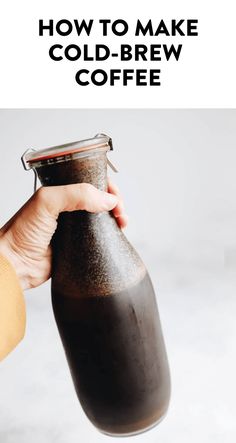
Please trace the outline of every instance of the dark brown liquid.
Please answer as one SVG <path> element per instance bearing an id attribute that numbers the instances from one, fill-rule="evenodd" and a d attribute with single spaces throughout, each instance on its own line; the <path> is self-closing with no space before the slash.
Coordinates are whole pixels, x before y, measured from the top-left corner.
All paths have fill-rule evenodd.
<path id="1" fill-rule="evenodd" d="M 89 418 L 97 428 L 105 432 L 117 434 L 128 433 L 134 433 L 149 427 L 160 420 L 165 413 L 169 403 L 170 389 L 169 371 L 154 292 L 149 276 L 147 274 L 138 284 L 119 293 L 111 295 L 86 297 L 82 298 L 67 297 L 68 294 L 52 293 L 52 297 L 54 312 L 74 382 L 75 388 L 83 408 Z"/>
<path id="2" fill-rule="evenodd" d="M 52 294 L 54 313 L 78 396 L 85 413 L 98 429 L 112 435 L 123 435 L 140 432 L 152 426 L 162 418 L 168 406 L 170 393 L 169 369 L 153 287 L 141 259 L 118 226 L 111 213 L 93 214 L 82 211 L 60 213 L 58 220 L 58 226 L 53 239 Z M 43 186 L 53 186 L 74 183 L 90 183 L 102 190 L 107 190 L 107 161 L 105 153 L 94 152 L 75 160 L 46 164 L 36 168 Z"/>

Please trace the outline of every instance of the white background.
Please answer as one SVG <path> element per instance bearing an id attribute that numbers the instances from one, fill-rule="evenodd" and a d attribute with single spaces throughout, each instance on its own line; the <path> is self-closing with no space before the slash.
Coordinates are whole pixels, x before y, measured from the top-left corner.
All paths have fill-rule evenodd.
<path id="1" fill-rule="evenodd" d="M 29 147 L 39 148 L 80 139 L 104 131 L 113 136 L 114 150 L 109 156 L 120 171 L 117 175 L 110 173 L 121 189 L 130 219 L 127 235 L 145 261 L 154 283 L 170 362 L 172 381 L 172 395 L 169 413 L 163 422 L 153 430 L 128 440 L 133 443 L 233 443 L 236 438 L 235 374 L 236 370 L 236 297 L 236 206 L 235 202 L 236 190 L 235 172 L 236 156 L 236 111 L 229 110 L 42 110 L 9 110 L 0 112 L 0 143 L 2 160 L 0 164 L 0 224 L 4 223 L 31 195 L 33 184 L 33 174 L 22 169 L 20 155 Z M 101 435 L 88 421 L 77 400 L 51 310 L 49 283 L 25 293 L 27 305 L 27 330 L 25 340 L 0 364 L 0 443 L 72 443 L 76 442 L 101 443 L 113 443 L 114 439 Z"/>
<path id="2" fill-rule="evenodd" d="M 234 107 L 236 102 L 235 80 L 236 76 L 235 51 L 235 0 L 164 0 L 160 1 L 148 0 L 141 2 L 122 0 L 116 1 L 104 0 L 96 1 L 88 0 L 81 2 L 73 0 L 64 1 L 56 0 L 43 0 L 37 1 L 25 0 L 4 2 L 1 10 L 0 40 L 1 44 L 0 97 L 1 107 L 122 107 Z M 55 42 L 84 44 L 107 43 L 113 48 L 119 43 L 123 42 L 123 38 L 115 37 L 111 34 L 103 40 L 99 32 L 92 32 L 90 39 L 74 35 L 64 38 L 38 36 L 38 18 L 48 19 L 52 17 L 55 21 L 65 18 L 72 20 L 108 18 L 113 19 L 122 18 L 128 21 L 132 27 L 137 18 L 144 20 L 152 19 L 155 27 L 162 18 L 167 21 L 171 19 L 194 18 L 199 19 L 199 37 L 139 38 L 134 40 L 131 31 L 124 40 L 125 43 L 160 43 L 164 42 L 183 43 L 182 53 L 179 61 L 162 62 L 161 87 L 108 87 L 79 87 L 73 78 L 80 67 L 97 68 L 99 63 L 65 62 L 53 62 L 48 55 L 49 46 Z M 99 67 L 109 69 L 113 67 L 139 67 L 132 62 L 118 63 L 115 58 L 113 61 L 101 63 Z M 153 64 L 147 63 L 139 65 L 140 68 L 154 68 Z"/>
<path id="3" fill-rule="evenodd" d="M 133 442 L 166 443 L 232 443 L 236 438 L 234 389 L 236 368 L 235 287 L 236 245 L 235 172 L 236 112 L 224 111 L 96 111 L 0 111 L 0 187 L 1 225 L 29 198 L 34 179 L 20 168 L 20 156 L 25 149 L 32 146 L 37 148 L 91 136 L 100 131 L 110 132 L 114 139 L 115 152 L 111 155 L 121 172 L 115 177 L 124 195 L 130 219 L 127 235 L 137 248 L 148 267 L 156 289 L 171 368 L 173 389 L 169 414 L 158 427 L 144 435 L 129 439 Z M 0 42 L 1 46 L 0 107 L 83 108 L 172 108 L 236 107 L 235 22 L 235 0 L 147 0 L 143 2 L 102 0 L 98 1 L 14 0 L 1 5 Z M 99 434 L 85 417 L 76 398 L 50 307 L 49 283 L 26 294 L 28 323 L 25 341 L 0 365 L 0 443 L 73 443 L 78 440 L 93 443 L 115 441 Z M 157 22 L 161 19 L 197 18 L 199 22 L 199 37 L 170 39 L 171 43 L 184 43 L 180 62 L 162 63 L 161 87 L 144 88 L 128 87 L 79 87 L 74 80 L 75 73 L 80 67 L 98 68 L 97 64 L 92 65 L 69 62 L 55 63 L 48 58 L 49 46 L 60 39 L 38 36 L 38 18 L 59 20 L 63 18 L 75 19 L 123 18 L 131 24 L 138 18 Z M 111 46 L 128 41 L 110 35 L 107 41 Z M 163 38 L 146 38 L 139 42 L 147 44 L 164 42 Z M 92 33 L 91 44 L 107 42 Z M 63 38 L 63 42 L 76 43 L 76 37 Z M 105 63 L 100 66 L 109 69 L 113 66 Z M 128 43 L 134 43 L 129 33 Z"/>

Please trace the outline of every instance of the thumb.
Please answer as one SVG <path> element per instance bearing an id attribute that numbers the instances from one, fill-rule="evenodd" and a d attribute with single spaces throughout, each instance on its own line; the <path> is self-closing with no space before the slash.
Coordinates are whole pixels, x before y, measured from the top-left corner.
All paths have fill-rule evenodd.
<path id="1" fill-rule="evenodd" d="M 56 220 L 60 212 L 66 211 L 83 210 L 96 213 L 111 210 L 118 204 L 118 197 L 110 193 L 101 191 L 91 185 L 86 183 L 61 186 L 41 187 L 0 230 L 0 237 L 19 221 L 21 225 L 28 222 L 33 218 L 42 217 L 44 215 Z"/>
<path id="2" fill-rule="evenodd" d="M 84 210 L 96 213 L 105 211 L 109 211 L 117 205 L 118 197 L 106 192 L 101 191 L 89 184 L 82 183 L 63 186 L 41 187 L 25 204 L 3 227 L 0 231 L 1 238 L 5 234 L 5 239 L 11 243 L 13 247 L 26 251 L 30 250 L 32 256 L 32 245 L 35 253 L 46 249 L 57 226 L 57 219 L 60 212 L 67 211 Z"/>
<path id="3" fill-rule="evenodd" d="M 83 210 L 94 213 L 112 210 L 118 203 L 118 197 L 110 193 L 101 191 L 90 184 L 84 183 L 79 184 L 74 184 L 63 186 L 42 187 L 36 192 L 34 200 L 36 205 L 48 211 L 49 214 L 57 218 L 60 212 L 68 211 Z"/>

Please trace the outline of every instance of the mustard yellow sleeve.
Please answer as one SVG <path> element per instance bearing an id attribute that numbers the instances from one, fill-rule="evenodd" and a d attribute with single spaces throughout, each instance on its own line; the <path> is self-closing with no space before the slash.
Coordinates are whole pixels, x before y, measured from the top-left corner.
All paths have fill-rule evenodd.
<path id="1" fill-rule="evenodd" d="M 25 331 L 26 318 L 24 296 L 16 273 L 13 267 L 6 258 L 0 255 L 0 361 L 10 353 L 23 338 Z"/>

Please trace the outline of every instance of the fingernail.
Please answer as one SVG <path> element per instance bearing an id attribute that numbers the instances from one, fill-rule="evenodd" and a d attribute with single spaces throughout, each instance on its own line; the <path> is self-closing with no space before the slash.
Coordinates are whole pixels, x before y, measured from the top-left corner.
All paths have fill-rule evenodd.
<path id="1" fill-rule="evenodd" d="M 107 204 L 108 209 L 110 209 L 116 205 L 118 201 L 118 199 L 115 195 L 108 193 L 104 193 L 104 199 L 106 206 Z"/>
<path id="2" fill-rule="evenodd" d="M 125 225 L 127 225 L 129 221 L 129 216 L 126 214 L 125 213 L 122 217 L 123 219 L 123 223 L 124 221 Z"/>
<path id="3" fill-rule="evenodd" d="M 119 202 L 119 204 L 121 212 L 124 212 L 125 208 L 124 203 L 122 200 Z"/>

